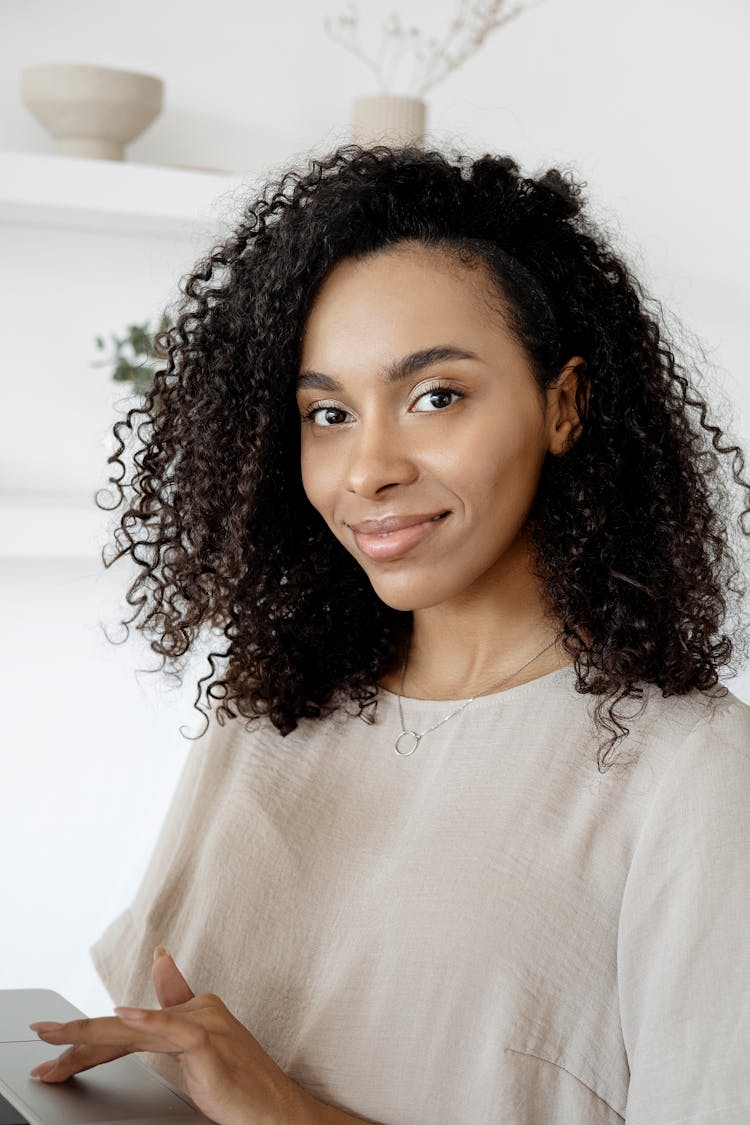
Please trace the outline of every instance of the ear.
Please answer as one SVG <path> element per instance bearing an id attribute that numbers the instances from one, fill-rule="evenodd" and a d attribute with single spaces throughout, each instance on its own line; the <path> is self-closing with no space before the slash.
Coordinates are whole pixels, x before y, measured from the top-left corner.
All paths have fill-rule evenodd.
<path id="1" fill-rule="evenodd" d="M 567 434 L 563 441 L 562 447 L 554 450 L 557 454 L 566 452 L 574 443 L 583 428 L 589 405 L 591 388 L 587 382 L 584 397 L 584 418 L 579 417 L 575 402 L 578 385 L 582 382 L 588 366 L 585 359 L 579 356 L 575 356 L 566 363 L 549 391 L 557 396 L 556 406 L 562 418 L 557 420 L 556 427 L 567 429 Z M 564 395 L 564 409 L 560 404 L 560 395 Z"/>

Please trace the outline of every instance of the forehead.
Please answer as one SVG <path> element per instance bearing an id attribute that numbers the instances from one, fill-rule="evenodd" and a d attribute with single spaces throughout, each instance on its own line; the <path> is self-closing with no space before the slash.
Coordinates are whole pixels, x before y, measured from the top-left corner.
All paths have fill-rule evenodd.
<path id="1" fill-rule="evenodd" d="M 372 339 L 373 333 L 391 338 L 433 335 L 436 329 L 441 329 L 441 338 L 449 335 L 491 332 L 502 336 L 507 333 L 498 307 L 499 295 L 482 263 L 469 266 L 441 250 L 409 243 L 383 249 L 360 259 L 347 258 L 337 263 L 322 282 L 309 311 L 303 333 L 303 358 L 308 361 L 313 353 L 358 339 L 360 347 Z"/>

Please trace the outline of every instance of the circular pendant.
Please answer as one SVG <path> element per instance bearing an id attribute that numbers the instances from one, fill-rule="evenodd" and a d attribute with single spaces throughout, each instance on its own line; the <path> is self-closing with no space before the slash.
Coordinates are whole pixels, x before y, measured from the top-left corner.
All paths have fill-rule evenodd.
<path id="1" fill-rule="evenodd" d="M 414 731 L 410 730 L 403 730 L 398 737 L 395 744 L 395 751 L 401 756 L 409 756 L 415 751 L 421 739 L 421 735 Z M 411 747 L 408 749 L 400 749 L 402 744 Z"/>

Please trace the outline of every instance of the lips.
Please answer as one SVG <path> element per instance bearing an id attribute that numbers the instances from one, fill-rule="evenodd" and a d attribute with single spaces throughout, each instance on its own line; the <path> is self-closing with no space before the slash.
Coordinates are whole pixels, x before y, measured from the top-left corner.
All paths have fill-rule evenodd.
<path id="1" fill-rule="evenodd" d="M 366 519 L 358 523 L 349 525 L 355 533 L 359 533 L 367 535 L 377 535 L 401 530 L 415 525 L 441 519 L 447 512 L 434 512 L 407 516 L 400 516 L 392 515 L 384 517 Z"/>
<path id="2" fill-rule="evenodd" d="M 388 561 L 399 559 L 424 541 L 438 534 L 450 513 L 446 512 L 433 516 L 423 517 L 420 522 L 410 522 L 405 524 L 406 517 L 390 520 L 401 525 L 390 531 L 360 532 L 353 529 L 355 540 L 360 551 L 369 558 L 378 561 Z M 388 519 L 379 522 L 381 527 Z"/>

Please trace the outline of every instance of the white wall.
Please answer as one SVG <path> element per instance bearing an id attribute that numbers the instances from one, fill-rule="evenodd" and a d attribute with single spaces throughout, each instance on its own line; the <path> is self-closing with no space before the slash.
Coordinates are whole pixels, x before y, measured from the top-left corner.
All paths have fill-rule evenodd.
<path id="1" fill-rule="evenodd" d="M 713 369 L 708 376 L 729 396 L 733 437 L 750 449 L 750 395 L 747 378 L 745 318 L 750 288 L 744 257 L 748 243 L 747 52 L 750 10 L 743 0 L 610 0 L 547 0 L 490 36 L 479 54 L 428 95 L 430 139 L 436 144 L 512 153 L 528 172 L 558 163 L 587 180 L 592 213 L 613 231 L 648 287 L 702 341 Z M 135 671 L 158 661 L 135 636 L 120 649 L 107 643 L 97 623 L 103 619 L 113 635 L 130 572 L 122 562 L 106 573 L 97 560 L 2 560 L 0 564 L 0 610 L 5 711 L 2 734 L 3 837 L 2 890 L 6 921 L 0 937 L 0 987 L 53 987 L 90 1014 L 105 1014 L 112 1005 L 87 958 L 87 947 L 134 893 L 189 746 L 178 730 L 201 730 L 193 705 L 194 679 L 207 670 L 197 654 L 181 690 Z M 287 5 L 215 0 L 209 8 L 184 0 L 66 0 L 0 1 L 0 148 L 50 153 L 53 143 L 19 101 L 19 70 L 26 64 L 61 61 L 120 66 L 157 73 L 167 81 L 164 115 L 127 152 L 131 161 L 270 173 L 346 139 L 352 97 L 376 90 L 366 68 L 325 35 L 322 17 L 342 11 L 344 5 L 313 0 Z M 58 272 L 44 272 L 46 246 L 16 264 L 18 283 L 38 295 L 34 314 L 8 290 L 3 296 L 3 427 L 22 433 L 25 479 L 58 474 L 60 489 L 101 486 L 108 476 L 100 427 L 103 396 L 113 405 L 123 395 L 85 372 L 91 336 L 102 328 L 152 316 L 184 262 L 185 245 L 107 239 L 81 256 L 70 233 L 56 235 Z M 439 35 L 457 6 L 448 0 L 413 0 L 398 7 L 405 20 Z M 40 406 L 52 427 L 67 395 L 78 396 L 74 431 L 61 425 L 58 443 L 42 442 L 28 420 Z M 360 4 L 366 41 L 374 51 L 388 6 Z M 748 670 L 727 686 L 750 702 Z M 3 254 L 18 252 L 20 232 L 4 230 Z M 61 453 L 72 438 L 87 451 L 71 461 Z"/>

